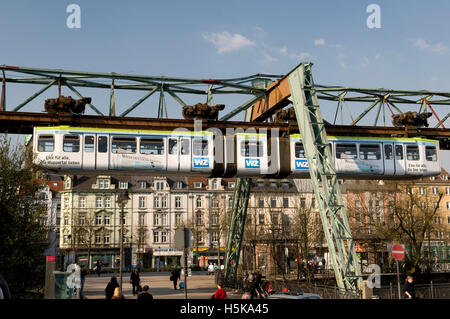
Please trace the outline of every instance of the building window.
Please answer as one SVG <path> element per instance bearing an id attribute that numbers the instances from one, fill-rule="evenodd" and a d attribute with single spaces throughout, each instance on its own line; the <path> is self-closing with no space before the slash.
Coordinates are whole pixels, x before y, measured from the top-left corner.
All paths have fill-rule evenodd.
<path id="1" fill-rule="evenodd" d="M 96 197 L 96 208 L 101 208 L 102 206 L 102 198 L 100 197 Z"/>
<path id="2" fill-rule="evenodd" d="M 438 187 L 433 187 L 432 190 L 433 195 L 437 195 L 439 192 Z"/>
<path id="3" fill-rule="evenodd" d="M 111 206 L 111 198 L 109 197 L 105 197 L 104 201 L 105 205 L 105 208 L 110 208 Z"/>
<path id="4" fill-rule="evenodd" d="M 175 217 L 175 226 L 178 226 L 182 224 L 182 215 L 180 214 L 176 214 Z"/>
<path id="5" fill-rule="evenodd" d="M 167 233 L 166 231 L 162 231 L 161 234 L 161 243 L 167 243 Z"/>
<path id="6" fill-rule="evenodd" d="M 156 213 L 154 213 L 153 216 L 153 225 L 160 225 L 160 214 Z"/>
<path id="7" fill-rule="evenodd" d="M 219 223 L 219 218 L 218 214 L 214 214 L 216 213 L 212 214 L 211 215 L 211 225 L 218 225 Z"/>
<path id="8" fill-rule="evenodd" d="M 68 225 L 69 224 L 69 220 L 68 216 L 64 216 L 64 225 Z"/>
<path id="9" fill-rule="evenodd" d="M 160 197 L 156 196 L 153 198 L 153 206 L 156 208 L 160 207 L 159 206 L 159 198 Z"/>
<path id="10" fill-rule="evenodd" d="M 218 233 L 217 231 L 213 231 L 212 233 L 211 231 L 211 241 L 214 242 L 218 242 L 218 237 L 219 239 Z"/>
<path id="11" fill-rule="evenodd" d="M 86 221 L 84 214 L 83 216 L 79 216 L 79 225 L 81 226 L 85 225 L 85 219 Z"/>
<path id="12" fill-rule="evenodd" d="M 229 208 L 232 208 L 233 204 L 233 198 L 231 195 L 228 199 L 228 204 Z"/>
<path id="13" fill-rule="evenodd" d="M 300 207 L 304 209 L 305 207 L 306 209 L 306 198 L 301 198 L 300 201 Z"/>
<path id="14" fill-rule="evenodd" d="M 235 182 L 229 182 L 228 185 L 229 188 L 234 188 L 235 186 Z"/>
<path id="15" fill-rule="evenodd" d="M 270 199 L 271 207 L 277 207 L 277 202 L 275 198 L 272 198 Z"/>
<path id="16" fill-rule="evenodd" d="M 212 198 L 214 199 L 211 199 L 211 207 L 214 208 L 218 208 L 218 200 L 216 198 Z"/>
<path id="17" fill-rule="evenodd" d="M 202 198 L 199 196 L 197 196 L 196 201 L 196 206 L 197 208 L 201 208 L 202 206 Z"/>
<path id="18" fill-rule="evenodd" d="M 147 182 L 145 181 L 138 181 L 139 188 L 144 189 L 148 188 L 147 187 Z"/>
<path id="19" fill-rule="evenodd" d="M 65 197 L 67 198 L 64 198 L 64 208 L 67 208 L 65 209 L 69 208 L 69 198 Z"/>
<path id="20" fill-rule="evenodd" d="M 79 197 L 79 208 L 85 208 L 86 206 L 86 198 L 84 197 Z"/>
<path id="21" fill-rule="evenodd" d="M 145 213 L 139 213 L 139 218 L 138 223 L 140 226 L 144 226 L 145 224 Z"/>
<path id="22" fill-rule="evenodd" d="M 109 189 L 109 180 L 107 179 L 99 179 L 98 182 L 98 188 L 101 189 Z"/>
<path id="23" fill-rule="evenodd" d="M 200 189 L 201 187 L 202 189 L 202 183 L 200 182 L 195 182 L 194 184 L 194 188 Z"/>
<path id="24" fill-rule="evenodd" d="M 277 214 L 272 214 L 272 222 L 274 225 L 278 225 L 279 223 L 279 215 Z"/>
<path id="25" fill-rule="evenodd" d="M 128 187 L 128 182 L 119 182 L 119 189 L 127 189 Z"/>
<path id="26" fill-rule="evenodd" d="M 110 216 L 104 216 L 104 225 L 110 225 Z"/>
<path id="27" fill-rule="evenodd" d="M 153 241 L 154 243 L 158 243 L 159 241 L 159 232 L 153 232 Z"/>
<path id="28" fill-rule="evenodd" d="M 263 214 L 259 214 L 258 217 L 258 224 L 262 224 L 261 225 L 265 223 L 265 215 Z"/>
<path id="29" fill-rule="evenodd" d="M 166 225 L 168 224 L 167 215 L 168 214 L 161 214 L 161 225 Z"/>
<path id="30" fill-rule="evenodd" d="M 109 244 L 110 242 L 110 236 L 109 235 L 105 235 L 103 238 L 105 244 Z"/>
<path id="31" fill-rule="evenodd" d="M 96 244 L 100 244 L 101 242 L 101 236 L 100 235 L 96 235 L 95 238 L 95 242 Z"/>
<path id="32" fill-rule="evenodd" d="M 183 183 L 181 181 L 177 181 L 176 183 L 175 181 L 174 188 L 177 189 L 181 189 L 183 187 Z"/>
<path id="33" fill-rule="evenodd" d="M 198 244 L 199 243 L 203 242 L 203 233 L 199 231 L 199 233 L 198 231 L 196 235 L 197 239 Z"/>
<path id="34" fill-rule="evenodd" d="M 138 207 L 141 208 L 146 208 L 146 198 L 144 196 L 140 196 L 138 200 Z"/>
<path id="35" fill-rule="evenodd" d="M 197 212 L 196 215 L 196 225 L 198 226 L 202 225 L 202 214 L 201 212 Z"/>
<path id="36" fill-rule="evenodd" d="M 259 202 L 258 207 L 264 207 L 265 206 L 264 203 L 264 199 L 259 199 Z"/>
<path id="37" fill-rule="evenodd" d="M 212 190 L 216 190 L 217 188 L 217 180 L 215 179 L 214 178 L 211 182 L 211 188 Z"/>
<path id="38" fill-rule="evenodd" d="M 175 208 L 180 208 L 181 206 L 181 197 L 177 196 L 175 198 Z"/>
<path id="39" fill-rule="evenodd" d="M 445 189 L 446 195 L 450 195 L 450 187 L 446 187 Z"/>
<path id="40" fill-rule="evenodd" d="M 442 176 L 442 180 L 448 180 L 448 175 L 442 175 L 441 178 Z"/>
<path id="41" fill-rule="evenodd" d="M 66 189 L 70 189 L 71 185 L 71 181 L 69 177 L 68 179 L 66 179 L 65 183 L 65 187 Z"/>
<path id="42" fill-rule="evenodd" d="M 289 199 L 287 198 L 283 198 L 283 206 L 284 208 L 288 208 L 289 206 Z"/>
<path id="43" fill-rule="evenodd" d="M 166 196 L 162 196 L 161 199 L 161 206 L 162 208 L 166 208 L 167 206 L 167 198 Z"/>
<path id="44" fill-rule="evenodd" d="M 102 216 L 96 216 L 96 225 L 101 225 L 102 223 Z"/>
<path id="45" fill-rule="evenodd" d="M 426 189 L 424 187 L 420 187 L 419 190 L 419 194 L 421 195 L 425 195 L 426 193 Z"/>
<path id="46" fill-rule="evenodd" d="M 163 190 L 164 188 L 164 182 L 155 182 L 156 186 L 156 189 L 159 190 Z"/>

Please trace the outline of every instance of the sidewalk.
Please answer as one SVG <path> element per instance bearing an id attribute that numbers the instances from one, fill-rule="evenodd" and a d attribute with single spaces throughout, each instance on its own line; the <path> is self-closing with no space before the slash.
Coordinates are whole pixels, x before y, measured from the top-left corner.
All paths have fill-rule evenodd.
<path id="1" fill-rule="evenodd" d="M 141 286 L 148 285 L 151 293 L 155 299 L 184 299 L 184 290 L 173 290 L 173 283 L 169 280 L 170 272 L 153 272 L 151 273 L 140 273 L 141 282 Z M 214 282 L 214 276 L 209 276 L 204 272 L 193 272 L 192 276 L 187 278 L 187 283 L 188 299 L 210 299 L 217 289 Z M 103 274 L 99 277 L 96 275 L 88 275 L 85 282 L 84 295 L 89 299 L 105 299 L 105 289 L 112 276 L 116 276 L 119 283 L 120 279 L 118 273 L 114 274 Z M 123 292 L 126 299 L 135 299 L 136 297 L 132 295 L 132 286 L 130 282 L 130 273 L 123 273 Z M 238 296 L 233 296 L 231 289 L 226 289 L 230 299 Z"/>

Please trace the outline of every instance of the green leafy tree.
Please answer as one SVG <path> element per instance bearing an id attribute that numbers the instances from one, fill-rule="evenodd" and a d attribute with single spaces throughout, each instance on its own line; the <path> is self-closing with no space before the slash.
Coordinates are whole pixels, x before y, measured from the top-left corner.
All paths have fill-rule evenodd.
<path id="1" fill-rule="evenodd" d="M 43 288 L 45 277 L 45 260 L 43 253 L 48 246 L 47 235 L 47 230 L 45 226 L 46 214 L 46 207 L 36 196 L 42 185 L 37 178 L 39 170 L 37 166 L 32 163 L 32 151 L 26 150 L 24 145 L 13 146 L 7 136 L 3 135 L 0 138 L 0 272 L 7 282 L 14 298 L 19 298 L 28 292 Z"/>

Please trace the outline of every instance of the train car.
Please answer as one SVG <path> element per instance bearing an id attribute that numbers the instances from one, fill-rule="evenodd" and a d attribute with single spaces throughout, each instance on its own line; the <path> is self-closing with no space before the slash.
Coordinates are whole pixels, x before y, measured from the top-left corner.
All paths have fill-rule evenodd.
<path id="1" fill-rule="evenodd" d="M 234 176 L 249 177 L 253 176 L 279 178 L 289 176 L 300 178 L 309 178 L 309 167 L 300 135 L 296 134 L 286 137 L 269 137 L 266 132 L 237 132 L 230 136 L 215 135 L 208 131 L 196 132 L 182 131 L 130 130 L 60 126 L 56 127 L 34 127 L 33 150 L 36 154 L 36 162 L 46 168 L 61 173 L 74 173 L 78 170 L 83 172 L 101 174 L 110 171 L 123 174 L 178 174 L 227 177 Z M 332 157 L 338 176 L 342 178 L 380 178 L 387 179 L 418 178 L 422 176 L 436 175 L 440 173 L 439 146 L 437 141 L 418 138 L 386 138 L 338 137 L 328 137 Z"/>
<path id="2" fill-rule="evenodd" d="M 374 178 L 380 177 L 387 178 L 417 178 L 423 176 L 428 176 L 440 174 L 439 150 L 439 145 L 438 141 L 419 138 L 385 138 L 353 137 L 339 137 L 329 136 L 328 139 L 332 156 L 336 171 L 339 177 Z M 309 177 L 309 168 L 300 134 L 295 134 L 290 136 L 291 175 L 298 177 Z"/>

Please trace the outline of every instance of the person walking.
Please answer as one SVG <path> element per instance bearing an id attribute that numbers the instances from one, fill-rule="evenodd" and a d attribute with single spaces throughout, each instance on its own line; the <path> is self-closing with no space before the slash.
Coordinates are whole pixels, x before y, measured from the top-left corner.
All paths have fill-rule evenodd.
<path id="1" fill-rule="evenodd" d="M 224 287 L 223 283 L 219 282 L 217 285 L 217 289 L 215 293 L 212 298 L 213 299 L 228 299 L 226 291 L 222 288 Z"/>
<path id="2" fill-rule="evenodd" d="M 153 297 L 149 292 L 149 287 L 148 285 L 144 285 L 142 289 L 142 292 L 138 295 L 137 299 L 140 300 L 149 300 L 153 299 Z"/>
<path id="3" fill-rule="evenodd" d="M 139 293 L 139 289 L 140 279 L 139 273 L 137 268 L 135 268 L 131 274 L 130 279 L 130 283 L 132 284 L 132 288 L 133 296 L 137 295 Z"/>
<path id="4" fill-rule="evenodd" d="M 105 289 L 106 299 L 108 300 L 112 299 L 113 295 L 114 295 L 115 289 L 119 287 L 119 285 L 115 276 L 113 276 L 110 281 L 107 285 Z"/>
<path id="5" fill-rule="evenodd" d="M 173 282 L 174 290 L 177 290 L 177 281 L 180 279 L 181 275 L 179 269 L 178 270 L 175 266 L 174 268 L 171 272 L 170 280 Z"/>
<path id="6" fill-rule="evenodd" d="M 416 299 L 414 283 L 413 282 L 413 277 L 408 275 L 405 283 L 403 287 L 404 294 L 406 299 Z"/>
<path id="7" fill-rule="evenodd" d="M 97 260 L 96 267 L 96 272 L 98 276 L 99 277 L 100 277 L 102 268 L 102 262 L 101 260 Z"/>

